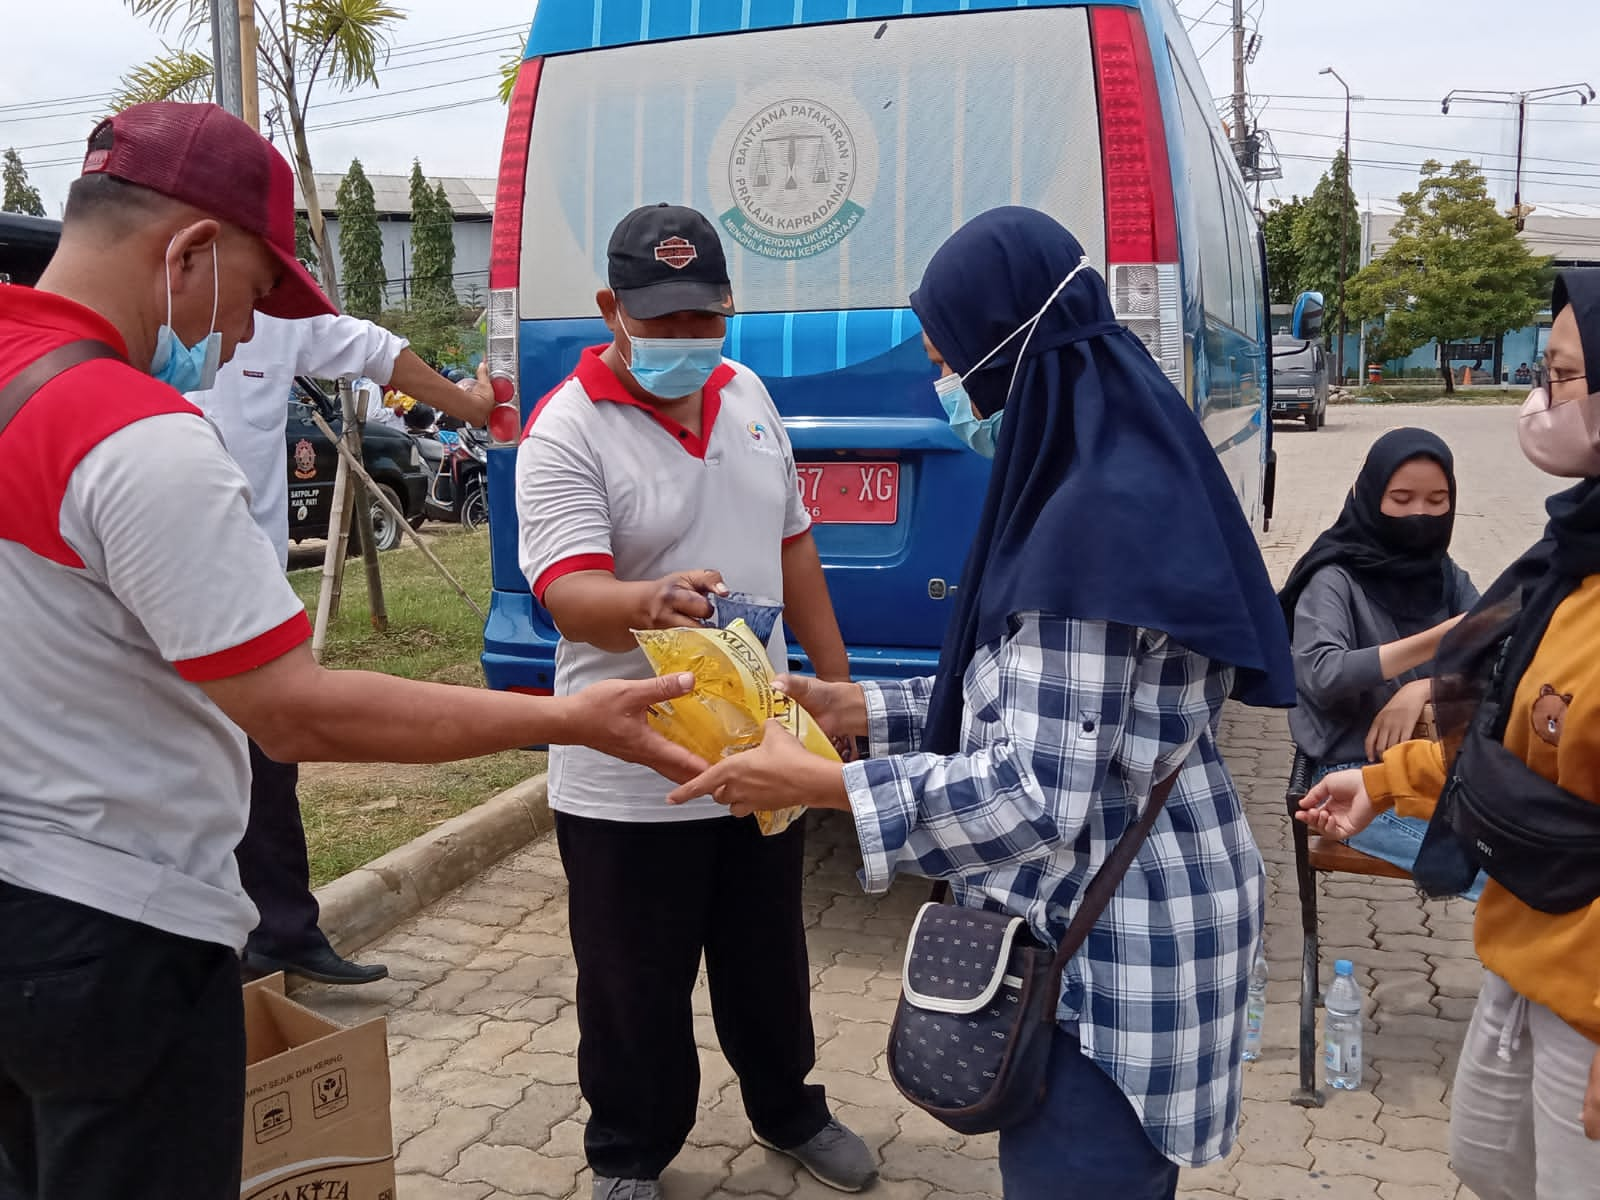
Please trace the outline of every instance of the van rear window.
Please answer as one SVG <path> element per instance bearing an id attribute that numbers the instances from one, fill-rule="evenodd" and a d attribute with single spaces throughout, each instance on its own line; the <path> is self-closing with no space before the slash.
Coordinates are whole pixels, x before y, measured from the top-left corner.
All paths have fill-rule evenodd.
<path id="1" fill-rule="evenodd" d="M 1092 51 L 1085 9 L 1030 9 L 810 26 L 616 47 L 553 57 L 544 64 L 533 125 L 523 226 L 521 308 L 524 319 L 591 316 L 594 292 L 604 280 L 606 239 L 617 221 L 635 206 L 662 201 L 691 204 L 719 222 L 741 311 L 795 311 L 901 307 L 936 247 L 965 220 L 996 205 L 1021 204 L 1051 212 L 1079 237 L 1094 262 L 1104 259 L 1102 173 Z"/>

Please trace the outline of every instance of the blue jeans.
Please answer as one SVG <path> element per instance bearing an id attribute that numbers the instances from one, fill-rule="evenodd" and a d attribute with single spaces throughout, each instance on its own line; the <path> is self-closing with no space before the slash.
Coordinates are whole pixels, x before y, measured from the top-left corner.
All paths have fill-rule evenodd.
<path id="1" fill-rule="evenodd" d="M 1382 811 L 1367 828 L 1347 841 L 1352 848 L 1409 870 L 1413 867 L 1428 826 L 1425 819 L 1400 816 L 1391 811 Z M 1363 767 L 1365 763 L 1347 763 L 1318 767 L 1313 779 L 1314 783 L 1335 772 Z M 1462 896 L 1476 902 L 1483 889 L 1486 877 L 1482 871 L 1472 885 Z"/>
<path id="2" fill-rule="evenodd" d="M 999 1156 L 1005 1200 L 1174 1200 L 1180 1169 L 1161 1154 L 1151 1142 L 1130 1102 L 1101 1068 L 1084 1055 L 1075 1036 L 1058 1027 L 1051 1050 L 1045 1096 L 1038 1110 L 1027 1121 L 999 1133 Z"/>

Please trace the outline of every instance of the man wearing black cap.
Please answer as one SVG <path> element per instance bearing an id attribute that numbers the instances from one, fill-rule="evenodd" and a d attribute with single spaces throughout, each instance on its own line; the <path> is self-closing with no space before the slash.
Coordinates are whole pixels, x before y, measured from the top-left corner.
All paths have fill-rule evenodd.
<path id="1" fill-rule="evenodd" d="M 608 250 L 609 284 L 596 299 L 613 341 L 584 352 L 573 374 L 538 404 L 518 456 L 517 493 L 523 570 L 564 636 L 557 653 L 557 695 L 607 679 L 648 677 L 650 670 L 630 630 L 692 626 L 712 613 L 705 594 L 729 590 L 783 599 L 786 619 L 822 678 L 846 679 L 848 668 L 783 425 L 759 377 L 721 355 L 733 299 L 721 243 L 711 222 L 691 209 L 658 205 L 631 212 L 613 233 Z M 757 1141 L 793 1156 L 824 1184 L 858 1192 L 875 1178 L 873 1159 L 862 1140 L 831 1117 L 822 1088 L 805 1083 L 816 1059 L 802 909 L 803 828 L 764 838 L 753 821 L 731 819 L 709 797 L 668 808 L 660 775 L 591 751 L 552 751 L 550 797 L 568 882 L 571 935 L 578 967 L 579 1077 L 592 1111 L 584 1137 L 597 1200 L 656 1200 L 660 1173 L 680 1150 L 696 1119 L 699 1075 L 691 999 L 703 953 L 718 1038 L 736 1074 Z M 777 669 L 788 668 L 782 623 L 767 647 Z"/>
<path id="2" fill-rule="evenodd" d="M 233 852 L 246 826 L 250 780 L 246 733 L 277 760 L 446 760 L 574 737 L 689 779 L 698 761 L 647 730 L 644 708 L 688 689 L 691 676 L 547 701 L 319 668 L 310 655 L 307 613 L 282 574 L 272 544 L 251 518 L 245 478 L 213 429 L 179 392 L 204 388 L 252 331 L 254 312 L 293 318 L 332 311 L 295 256 L 291 170 L 249 126 L 212 105 L 154 104 L 132 108 L 99 124 L 67 203 L 59 249 L 35 289 L 0 284 L 0 448 L 17 501 L 0 509 L 0 884 L 0 1196 L 8 1200 L 118 1200 L 133 1196 L 219 1200 L 240 1195 L 245 1051 L 238 954 L 258 915 L 242 889 Z"/>

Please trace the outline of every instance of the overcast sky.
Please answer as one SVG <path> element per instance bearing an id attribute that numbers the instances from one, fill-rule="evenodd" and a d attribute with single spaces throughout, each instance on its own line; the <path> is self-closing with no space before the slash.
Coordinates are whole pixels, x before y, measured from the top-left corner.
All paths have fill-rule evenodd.
<path id="1" fill-rule="evenodd" d="M 1416 164 L 1426 157 L 1475 159 L 1488 169 L 1501 198 L 1509 202 L 1514 130 L 1510 108 L 1461 104 L 1441 116 L 1438 101 L 1452 88 L 1530 89 L 1585 80 L 1600 88 L 1600 26 L 1592 0 L 1524 0 L 1512 5 L 1488 0 L 1246 0 L 1262 39 L 1248 82 L 1262 121 L 1283 157 L 1284 180 L 1265 188 L 1265 197 L 1310 191 L 1342 135 L 1343 92 L 1320 68 L 1333 65 L 1365 101 L 1354 105 L 1355 186 L 1362 200 L 1393 197 L 1416 182 Z M 312 114 L 312 150 L 321 170 L 340 173 L 358 155 L 369 172 L 405 173 L 416 156 L 430 174 L 495 175 L 504 113 L 494 98 L 498 63 L 521 43 L 534 0 L 395 0 L 407 13 L 379 91 L 322 95 Z M 116 0 L 11 0 L 0 58 L 0 146 L 17 146 L 54 215 L 81 160 L 82 141 L 107 93 L 124 71 L 161 51 L 161 38 Z M 1528 202 L 1600 204 L 1600 102 L 1583 108 L 1571 99 L 1531 110 L 1524 194 Z M 1214 95 L 1222 101 L 1231 90 L 1230 40 L 1226 28 L 1232 0 L 1181 0 Z"/>

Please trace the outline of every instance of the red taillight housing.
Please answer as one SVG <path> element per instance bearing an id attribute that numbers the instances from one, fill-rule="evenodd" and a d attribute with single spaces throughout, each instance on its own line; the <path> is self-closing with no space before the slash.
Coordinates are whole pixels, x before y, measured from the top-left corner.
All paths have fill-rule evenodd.
<path id="1" fill-rule="evenodd" d="M 1106 222 L 1107 282 L 1117 318 L 1140 337 L 1170 380 L 1181 390 L 1186 386 L 1178 237 L 1172 175 L 1159 94 L 1148 36 L 1136 10 L 1101 6 L 1090 10 L 1099 101 Z"/>
<path id="2" fill-rule="evenodd" d="M 495 444 L 514 444 L 521 428 L 520 397 L 519 307 L 518 299 L 527 167 L 534 114 L 543 61 L 535 58 L 523 62 L 510 102 L 500 167 L 491 242 L 485 359 L 497 401 L 488 421 L 489 432 Z"/>
<path id="3" fill-rule="evenodd" d="M 1171 173 L 1155 74 L 1147 36 L 1137 12 L 1126 8 L 1099 7 L 1092 10 L 1094 53 L 1099 94 L 1106 211 L 1107 257 L 1110 262 L 1174 262 L 1179 255 Z"/>

